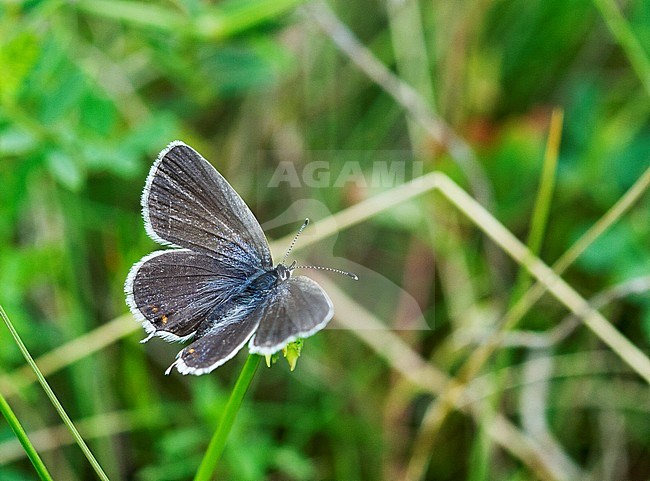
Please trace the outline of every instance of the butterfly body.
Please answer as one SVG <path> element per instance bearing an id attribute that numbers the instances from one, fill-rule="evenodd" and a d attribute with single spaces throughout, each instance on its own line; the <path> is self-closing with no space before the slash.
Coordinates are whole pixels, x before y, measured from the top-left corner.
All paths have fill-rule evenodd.
<path id="1" fill-rule="evenodd" d="M 213 310 L 207 318 L 205 322 L 201 324 L 195 335 L 198 338 L 203 336 L 206 332 L 210 331 L 213 326 L 218 325 L 224 320 L 229 321 L 243 317 L 251 312 L 261 303 L 265 301 L 267 297 L 271 296 L 278 285 L 290 278 L 290 272 L 288 268 L 282 264 L 275 268 L 265 271 L 259 271 L 250 278 L 243 284 L 232 290 L 229 298 L 215 305 Z M 220 284 L 220 279 L 216 279 L 213 283 Z"/>
<path id="2" fill-rule="evenodd" d="M 268 243 L 257 220 L 241 198 L 215 168 L 193 149 L 177 140 L 163 150 L 151 168 L 142 196 L 143 216 L 147 233 L 154 241 L 173 248 L 158 251 L 146 256 L 132 267 L 125 284 L 127 303 L 137 320 L 141 322 L 148 335 L 145 341 L 155 336 L 171 341 L 193 340 L 192 344 L 181 350 L 168 372 L 175 366 L 180 373 L 198 375 L 210 372 L 230 359 L 248 342 L 250 352 L 271 355 L 299 337 L 306 337 L 323 328 L 333 316 L 333 306 L 328 296 L 318 284 L 307 277 L 290 275 L 295 264 L 288 267 L 282 263 L 274 267 Z"/>
<path id="3" fill-rule="evenodd" d="M 281 283 L 289 279 L 291 274 L 289 269 L 283 264 L 279 264 L 278 266 L 270 270 L 260 272 L 248 279 L 244 287 L 244 293 L 248 293 L 252 295 L 258 294 L 263 295 Z"/>

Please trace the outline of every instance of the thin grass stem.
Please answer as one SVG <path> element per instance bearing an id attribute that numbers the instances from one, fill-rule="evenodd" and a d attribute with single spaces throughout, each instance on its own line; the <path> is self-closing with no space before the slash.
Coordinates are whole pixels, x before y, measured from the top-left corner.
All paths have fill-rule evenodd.
<path id="1" fill-rule="evenodd" d="M 611 0 L 594 0 L 594 3 L 600 12 L 608 28 L 616 40 L 623 50 L 647 94 L 650 95 L 650 61 L 647 56 L 641 43 L 636 37 L 632 29 L 621 12 L 615 1 Z"/>
<path id="2" fill-rule="evenodd" d="M 134 322 L 130 312 L 114 319 L 89 332 L 77 337 L 38 357 L 35 361 L 44 376 L 48 376 L 114 343 L 120 339 L 132 333 L 141 329 L 140 325 Z M 21 366 L 9 374 L 0 377 L 0 391 L 9 398 L 34 382 L 36 378 L 29 366 Z"/>
<path id="3" fill-rule="evenodd" d="M 536 198 L 527 242 L 527 246 L 533 254 L 539 255 L 548 221 L 551 203 L 554 191 L 563 121 L 563 109 L 555 108 L 552 113 L 540 180 L 540 184 Z M 525 269 L 521 268 L 513 290 L 512 301 L 519 299 L 530 285 L 530 276 Z"/>
<path id="4" fill-rule="evenodd" d="M 363 73 L 393 98 L 430 137 L 444 146 L 456 163 L 460 166 L 467 178 L 473 193 L 483 205 L 492 206 L 494 200 L 491 186 L 483 169 L 470 145 L 462 138 L 440 117 L 435 114 L 417 90 L 397 76 L 368 49 L 359 40 L 346 25 L 336 15 L 326 2 L 310 2 L 302 8 L 305 12 L 332 41 L 342 53 L 346 55 Z"/>
<path id="5" fill-rule="evenodd" d="M 30 365 L 43 389 L 61 418 L 100 479 L 104 481 L 109 481 L 108 477 L 105 473 L 76 428 L 37 366 L 28 350 L 1 305 L 0 306 L 0 314 L 7 327 L 28 364 Z"/>
<path id="6" fill-rule="evenodd" d="M 448 177 L 444 177 L 439 187 L 441 193 L 515 260 L 526 268 L 530 274 L 543 284 L 550 293 L 576 315 L 582 318 L 585 325 L 616 353 L 650 385 L 650 360 L 646 354 L 626 338 L 603 316 L 591 307 L 581 295 L 555 272 L 538 258 L 509 231 L 478 203 Z M 476 350 L 472 356 L 481 367 L 496 347 L 490 342 Z M 476 368 L 469 363 L 467 372 L 474 372 Z"/>
<path id="7" fill-rule="evenodd" d="M 46 481 L 51 481 L 52 478 L 43 462 L 30 441 L 27 435 L 15 414 L 3 396 L 0 394 L 0 410 L 22 446 L 28 457 L 32 463 L 40 479 Z"/>
<path id="8" fill-rule="evenodd" d="M 552 266 L 553 271 L 559 276 L 583 254 L 599 237 L 616 223 L 646 192 L 650 187 L 650 166 L 613 206 L 574 243 Z M 499 322 L 502 331 L 510 330 L 524 317 L 533 306 L 547 291 L 547 287 L 541 282 L 537 282 L 517 301 Z"/>
<path id="9" fill-rule="evenodd" d="M 86 439 L 96 439 L 105 438 L 144 429 L 166 428 L 172 424 L 172 409 L 165 406 L 160 408 L 149 406 L 145 411 L 141 409 L 129 410 L 121 410 L 103 413 L 76 420 L 76 426 Z M 54 425 L 30 432 L 31 440 L 41 453 L 56 450 L 75 442 L 64 424 Z M 24 452 L 13 438 L 0 443 L 0 465 L 15 462 L 24 458 Z M 152 416 L 152 412 L 161 414 Z"/>
<path id="10" fill-rule="evenodd" d="M 352 299 L 332 281 L 323 276 L 316 279 L 324 287 L 338 308 L 336 322 L 342 327 L 348 329 L 381 357 L 410 383 L 420 389 L 439 397 L 445 397 L 445 390 L 452 380 L 446 374 L 426 360 L 393 331 L 386 329 L 386 325 L 364 307 Z M 544 448 L 521 431 L 501 413 L 495 413 L 492 424 L 486 429 L 491 438 L 536 473 L 540 480 L 553 481 L 572 479 L 580 479 L 580 476 L 570 477 L 560 470 L 566 466 L 555 466 L 544 453 Z M 466 395 L 455 400 L 455 408 L 470 415 L 479 423 L 484 413 L 477 403 L 469 402 Z"/>
<path id="11" fill-rule="evenodd" d="M 193 481 L 209 481 L 213 475 L 225 446 L 228 435 L 231 429 L 244 397 L 253 378 L 259 364 L 261 357 L 255 354 L 250 354 L 245 363 L 236 382 L 221 418 L 220 422 L 210 442 Z"/>

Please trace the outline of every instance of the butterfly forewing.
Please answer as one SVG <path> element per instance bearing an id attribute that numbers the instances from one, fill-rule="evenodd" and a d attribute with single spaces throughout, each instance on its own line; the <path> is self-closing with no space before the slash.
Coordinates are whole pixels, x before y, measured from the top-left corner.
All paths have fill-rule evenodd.
<path id="1" fill-rule="evenodd" d="M 273 266 L 268 243 L 260 226 L 253 214 L 238 194 L 213 166 L 192 148 L 179 141 L 172 143 L 162 152 L 150 171 L 142 198 L 143 214 L 147 231 L 154 240 L 164 244 L 183 247 L 215 257 L 233 268 L 249 273 L 261 268 Z"/>

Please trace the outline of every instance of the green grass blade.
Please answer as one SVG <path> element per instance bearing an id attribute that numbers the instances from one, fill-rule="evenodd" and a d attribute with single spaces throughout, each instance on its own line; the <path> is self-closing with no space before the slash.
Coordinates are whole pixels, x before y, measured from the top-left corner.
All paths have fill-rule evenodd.
<path id="1" fill-rule="evenodd" d="M 554 110 L 552 114 L 543 165 L 540 184 L 531 223 L 531 228 L 528 239 L 527 245 L 531 252 L 538 254 L 541 248 L 543 238 L 548 220 L 551 202 L 554 190 L 562 129 L 563 121 L 563 111 L 559 108 Z"/>
<path id="2" fill-rule="evenodd" d="M 119 21 L 167 31 L 176 31 L 183 27 L 188 21 L 182 13 L 175 10 L 144 2 L 122 1 L 90 0 L 77 3 L 77 8 L 91 14 Z"/>
<path id="3" fill-rule="evenodd" d="M 245 363 L 232 391 L 219 424 L 211 440 L 196 474 L 193 481 L 209 481 L 212 477 L 224 448 L 226 443 L 227 438 L 246 392 L 258 367 L 261 357 L 255 354 L 250 354 Z"/>
<path id="4" fill-rule="evenodd" d="M 109 479 L 77 430 L 37 366 L 22 340 L 1 305 L 0 306 L 0 315 L 5 323 L 15 341 L 24 357 L 36 375 L 40 384 L 66 426 L 97 474 L 99 478 L 105 481 L 109 481 Z"/>
<path id="5" fill-rule="evenodd" d="M 30 441 L 26 433 L 22 427 L 18 419 L 4 397 L 0 393 L 0 410 L 18 439 L 23 447 L 28 457 L 32 463 L 38 475 L 41 480 L 50 481 L 53 479 L 52 478 L 43 462 Z"/>
<path id="6" fill-rule="evenodd" d="M 539 255 L 548 221 L 549 213 L 555 185 L 557 167 L 563 122 L 563 111 L 557 107 L 552 113 L 542 169 L 540 183 L 533 211 L 530 229 L 527 242 L 527 246 L 533 254 Z M 521 266 L 511 299 L 513 303 L 517 301 L 530 285 L 531 275 Z"/>
<path id="7" fill-rule="evenodd" d="M 623 16 L 614 0 L 594 0 L 594 3 L 600 12 L 610 31 L 625 53 L 630 63 L 640 80 L 647 94 L 650 95 L 650 62 L 644 50 L 642 45 L 635 36 L 629 24 Z"/>
<path id="8" fill-rule="evenodd" d="M 305 2 L 306 0 L 231 0 L 220 2 L 217 7 L 206 11 L 201 18 L 197 20 L 193 34 L 212 39 L 222 39 L 234 36 L 248 29 L 285 14 L 290 10 Z"/>
<path id="9" fill-rule="evenodd" d="M 283 15 L 293 9 L 307 0 L 240 0 L 221 2 L 217 6 L 204 9 L 199 15 L 194 18 L 186 13 L 175 9 L 163 7 L 146 2 L 134 1 L 85 0 L 77 4 L 77 8 L 90 14 L 118 21 L 168 32 L 176 33 L 180 32 L 196 38 L 222 39 L 234 36 L 248 29 Z"/>

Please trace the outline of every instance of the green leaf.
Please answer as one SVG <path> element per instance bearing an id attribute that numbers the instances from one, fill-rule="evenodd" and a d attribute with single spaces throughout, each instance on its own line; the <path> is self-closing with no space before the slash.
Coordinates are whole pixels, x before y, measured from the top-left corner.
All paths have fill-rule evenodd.
<path id="1" fill-rule="evenodd" d="M 59 73 L 55 83 L 51 91 L 44 91 L 42 99 L 43 105 L 41 115 L 42 122 L 46 124 L 53 124 L 65 116 L 72 110 L 77 108 L 79 100 L 83 95 L 85 88 L 85 80 L 81 72 L 70 65 L 66 65 Z"/>
<path id="2" fill-rule="evenodd" d="M 81 166 L 69 155 L 59 150 L 54 150 L 47 155 L 46 162 L 48 168 L 53 177 L 64 186 L 71 190 L 76 191 L 80 189 L 85 180 L 85 174 Z"/>
<path id="3" fill-rule="evenodd" d="M 305 2 L 305 0 L 226 0 L 218 4 L 213 10 L 209 11 L 198 18 L 195 25 L 196 33 L 200 36 L 215 39 L 221 39 L 233 36 L 260 24 L 283 15 L 288 11 Z"/>
<path id="4" fill-rule="evenodd" d="M 88 93 L 80 100 L 79 107 L 80 117 L 79 124 L 82 129 L 94 135 L 105 137 L 109 135 L 115 126 L 117 118 L 117 112 L 114 105 L 110 100 Z"/>
<path id="5" fill-rule="evenodd" d="M 181 12 L 153 4 L 142 2 L 98 0 L 86 0 L 78 3 L 78 8 L 86 12 L 102 17 L 125 22 L 153 28 L 177 32 L 188 21 Z"/>
<path id="6" fill-rule="evenodd" d="M 10 125 L 0 132 L 0 157 L 9 156 L 23 156 L 25 155 L 37 147 L 38 140 L 31 132 L 16 125 Z"/>
<path id="7" fill-rule="evenodd" d="M 0 48 L 0 72 L 2 72 L 2 78 L 0 82 L 0 98 L 6 101 L 16 97 L 24 79 L 34 66 L 38 57 L 40 48 L 38 38 L 30 32 L 24 32 L 7 41 L 5 38 L 2 48 Z"/>

